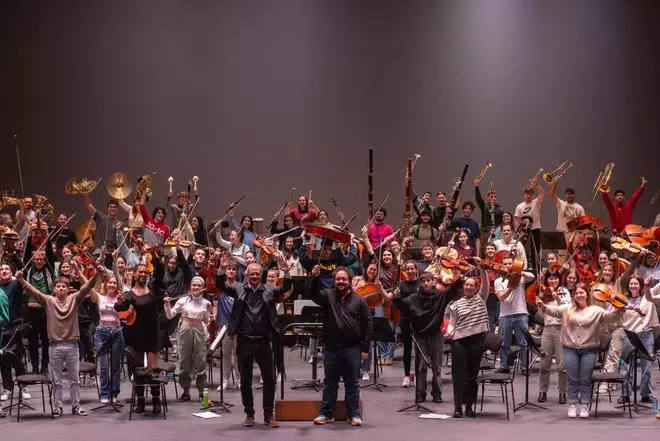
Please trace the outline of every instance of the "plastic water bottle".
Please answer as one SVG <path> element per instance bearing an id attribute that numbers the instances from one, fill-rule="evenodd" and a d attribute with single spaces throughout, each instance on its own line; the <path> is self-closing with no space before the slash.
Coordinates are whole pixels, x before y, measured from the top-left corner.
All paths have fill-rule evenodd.
<path id="1" fill-rule="evenodd" d="M 209 407 L 209 393 L 208 388 L 204 388 L 203 391 L 201 406 L 202 407 L 204 408 Z"/>

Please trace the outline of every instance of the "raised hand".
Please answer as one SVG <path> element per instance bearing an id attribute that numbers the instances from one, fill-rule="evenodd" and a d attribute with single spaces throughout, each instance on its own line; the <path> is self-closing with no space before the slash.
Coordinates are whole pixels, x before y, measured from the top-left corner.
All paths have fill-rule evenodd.
<path id="1" fill-rule="evenodd" d="M 319 265 L 315 265 L 312 270 L 311 273 L 313 277 L 318 277 L 320 274 L 320 267 Z"/>

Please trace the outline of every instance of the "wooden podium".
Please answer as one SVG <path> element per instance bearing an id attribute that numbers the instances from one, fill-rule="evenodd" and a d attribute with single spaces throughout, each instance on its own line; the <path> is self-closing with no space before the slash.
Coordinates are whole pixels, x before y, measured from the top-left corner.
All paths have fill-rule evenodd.
<path id="1" fill-rule="evenodd" d="M 276 400 L 275 405 L 275 414 L 278 421 L 307 421 L 311 422 L 318 416 L 321 405 L 321 400 Z M 338 399 L 333 416 L 336 421 L 345 421 L 348 419 L 345 402 Z M 360 413 L 363 420 L 365 417 L 362 400 L 359 401 Z"/>

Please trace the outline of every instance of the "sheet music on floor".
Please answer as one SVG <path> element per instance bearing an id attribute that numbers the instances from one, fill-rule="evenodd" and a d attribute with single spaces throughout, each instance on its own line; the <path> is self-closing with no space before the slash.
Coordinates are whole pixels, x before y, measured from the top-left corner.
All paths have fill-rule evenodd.
<path id="1" fill-rule="evenodd" d="M 443 420 L 451 418 L 449 415 L 443 414 L 432 413 L 429 413 L 425 414 L 420 414 L 419 417 L 421 419 L 438 419 Z"/>
<path id="2" fill-rule="evenodd" d="M 222 416 L 221 415 L 211 411 L 205 411 L 203 412 L 193 413 L 194 416 L 204 419 L 216 418 L 220 418 Z"/>

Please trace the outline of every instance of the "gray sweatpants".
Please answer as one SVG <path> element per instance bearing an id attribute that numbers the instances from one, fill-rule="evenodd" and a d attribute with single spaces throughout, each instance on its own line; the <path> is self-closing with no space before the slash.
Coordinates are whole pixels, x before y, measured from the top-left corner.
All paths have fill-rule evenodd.
<path id="1" fill-rule="evenodd" d="M 206 373 L 205 369 L 206 351 L 206 343 L 207 335 L 203 327 L 186 326 L 180 327 L 178 337 L 178 348 L 180 364 L 180 372 L 179 383 L 185 389 L 190 389 L 193 374 L 196 378 L 196 387 L 201 393 L 206 386 Z"/>
<path id="2" fill-rule="evenodd" d="M 79 349 L 77 341 L 69 341 L 53 342 L 51 341 L 49 345 L 49 357 L 50 361 L 49 365 L 50 369 L 51 379 L 53 383 L 53 399 L 55 407 L 62 407 L 63 403 L 62 401 L 63 387 L 62 383 L 64 366 L 66 366 L 72 405 L 72 409 L 78 407 L 80 403 L 79 360 Z"/>

